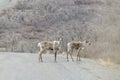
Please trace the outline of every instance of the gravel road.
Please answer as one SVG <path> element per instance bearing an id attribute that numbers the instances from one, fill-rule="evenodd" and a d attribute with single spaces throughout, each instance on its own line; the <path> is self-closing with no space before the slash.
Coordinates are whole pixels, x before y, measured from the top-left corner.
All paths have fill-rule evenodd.
<path id="1" fill-rule="evenodd" d="M 84 59 L 82 58 L 80 62 L 73 62 L 71 61 L 67 62 L 65 57 L 60 55 L 59 55 L 56 63 L 55 64 L 53 55 L 48 54 L 44 54 L 43 57 L 44 62 L 43 63 L 39 63 L 37 59 L 38 58 L 37 54 L 21 53 L 6 53 L 0 52 L 0 80 L 120 80 L 120 72 L 119 70 L 105 67 L 102 66 L 97 64 L 95 61 L 88 59 Z"/>

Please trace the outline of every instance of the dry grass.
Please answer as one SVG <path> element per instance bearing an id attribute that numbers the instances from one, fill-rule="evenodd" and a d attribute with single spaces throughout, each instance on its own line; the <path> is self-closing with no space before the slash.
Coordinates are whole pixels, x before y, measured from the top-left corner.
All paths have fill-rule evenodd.
<path id="1" fill-rule="evenodd" d="M 113 62 L 108 58 L 107 60 L 99 59 L 98 58 L 97 63 L 101 65 L 109 68 L 120 69 L 120 65 Z"/>
<path id="2" fill-rule="evenodd" d="M 116 69 L 119 69 L 120 71 L 120 64 L 115 63 L 114 61 L 109 58 L 106 59 L 106 60 L 102 58 L 99 59 L 98 60 L 97 58 L 96 63 L 105 67 Z M 67 52 L 66 54 L 66 52 L 62 52 L 62 56 L 65 57 L 66 57 Z M 91 53 L 91 55 L 92 55 L 92 54 Z M 75 56 L 75 55 L 74 54 L 74 56 Z"/>

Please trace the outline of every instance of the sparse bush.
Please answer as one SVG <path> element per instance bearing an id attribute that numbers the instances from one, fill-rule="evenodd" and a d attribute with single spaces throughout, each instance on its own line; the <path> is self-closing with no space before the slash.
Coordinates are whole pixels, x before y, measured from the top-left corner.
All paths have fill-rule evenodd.
<path id="1" fill-rule="evenodd" d="M 88 50 L 84 51 L 81 54 L 82 57 L 97 58 L 108 58 L 108 57 L 118 63 L 119 63 L 119 59 L 120 55 L 119 54 L 120 48 L 119 43 L 120 45 L 120 39 L 119 34 L 120 36 L 119 29 L 120 31 L 119 24 L 120 19 L 119 16 L 119 4 L 116 4 L 117 0 L 114 1 L 110 0 L 59 0 L 53 1 L 49 0 L 45 1 L 37 0 L 19 0 L 17 4 L 14 7 L 4 10 L 0 12 L 0 39 L 6 40 L 7 44 L 7 51 L 11 51 L 32 52 L 36 52 L 39 50 L 36 45 L 37 45 L 37 42 L 44 40 L 55 40 L 59 37 L 63 37 L 64 41 L 62 46 L 62 51 L 66 51 L 66 44 L 70 41 L 74 40 L 75 41 L 81 40 L 81 41 L 86 39 L 92 42 L 92 46 L 90 46 Z M 37 34 L 31 34 L 31 32 L 35 32 Z M 18 34 L 21 35 L 18 39 Z M 1 30 L 5 30 L 4 32 Z"/>

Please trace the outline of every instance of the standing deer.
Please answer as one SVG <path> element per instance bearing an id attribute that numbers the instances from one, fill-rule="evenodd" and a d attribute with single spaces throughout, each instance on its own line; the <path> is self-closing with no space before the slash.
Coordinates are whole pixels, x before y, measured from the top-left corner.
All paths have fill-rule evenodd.
<path id="1" fill-rule="evenodd" d="M 38 43 L 38 47 L 40 47 L 39 55 L 38 59 L 39 57 L 39 63 L 41 59 L 41 62 L 43 62 L 42 58 L 42 54 L 47 51 L 52 51 L 54 54 L 55 58 L 55 62 L 56 62 L 57 54 L 59 51 L 61 47 L 61 43 L 63 39 L 61 38 L 59 38 L 58 41 L 42 41 Z"/>
<path id="2" fill-rule="evenodd" d="M 78 42 L 74 41 L 70 42 L 67 44 L 67 61 L 69 61 L 68 56 L 69 54 L 71 57 L 72 61 L 74 61 L 73 56 L 72 58 L 73 52 L 73 50 L 77 50 L 77 60 L 76 58 L 77 62 L 79 60 L 80 62 L 80 51 L 84 49 L 86 46 L 92 44 L 90 42 L 85 40 L 86 41 L 80 42 L 82 41 L 76 41 Z"/>

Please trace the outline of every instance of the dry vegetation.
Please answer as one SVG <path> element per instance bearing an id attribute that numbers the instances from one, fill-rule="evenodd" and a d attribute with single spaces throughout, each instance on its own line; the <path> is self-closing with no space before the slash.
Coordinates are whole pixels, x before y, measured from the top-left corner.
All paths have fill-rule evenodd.
<path id="1" fill-rule="evenodd" d="M 56 40 L 58 36 L 64 38 L 63 47 L 62 51 L 66 51 L 66 45 L 70 40 L 76 41 L 80 40 L 82 41 L 86 39 L 92 42 L 92 45 L 87 48 L 81 55 L 83 57 L 97 58 L 101 58 L 105 59 L 109 58 L 114 61 L 118 63 L 120 63 L 120 35 L 120 26 L 119 28 L 120 22 L 119 24 L 120 18 L 119 12 L 120 6 L 120 1 L 118 0 L 67 0 L 18 0 L 18 3 L 14 6 L 10 8 L 2 10 L 0 10 L 0 41 L 3 41 L 6 43 L 6 51 L 23 52 L 32 52 L 30 53 L 38 52 L 39 48 L 37 48 L 37 44 L 39 41 L 46 40 Z M 5 48 L 5 45 L 3 46 L 0 45 L 1 48 Z M 0 44 L 4 43 L 0 42 Z"/>
<path id="2" fill-rule="evenodd" d="M 107 60 L 100 59 L 96 60 L 98 64 L 99 64 L 103 66 L 108 68 L 119 69 L 120 71 L 120 64 L 116 64 L 108 58 Z"/>

